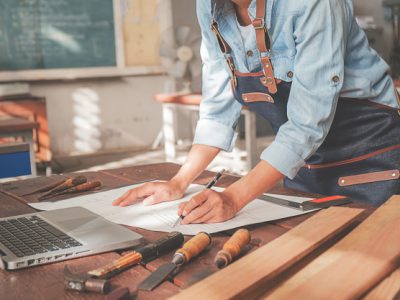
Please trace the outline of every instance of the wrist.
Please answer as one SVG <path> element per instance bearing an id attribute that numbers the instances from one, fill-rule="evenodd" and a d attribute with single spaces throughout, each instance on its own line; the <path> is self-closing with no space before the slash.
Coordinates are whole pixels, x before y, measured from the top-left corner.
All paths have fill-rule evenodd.
<path id="1" fill-rule="evenodd" d="M 236 213 L 240 211 L 249 201 L 242 201 L 244 200 L 240 195 L 235 189 L 235 188 L 231 186 L 227 188 L 222 192 L 223 195 L 232 201 L 231 202 L 231 203 Z"/>
<path id="2" fill-rule="evenodd" d="M 189 182 L 183 178 L 176 176 L 169 181 L 174 187 L 178 189 L 181 194 L 185 194 L 184 193 L 187 189 L 190 184 L 190 182 Z"/>

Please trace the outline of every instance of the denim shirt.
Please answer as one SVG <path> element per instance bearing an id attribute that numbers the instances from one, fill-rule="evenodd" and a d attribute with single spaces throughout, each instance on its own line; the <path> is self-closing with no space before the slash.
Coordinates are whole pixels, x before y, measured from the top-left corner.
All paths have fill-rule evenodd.
<path id="1" fill-rule="evenodd" d="M 332 123 L 339 97 L 357 98 L 361 101 L 369 100 L 392 107 L 398 108 L 393 81 L 388 74 L 389 67 L 369 45 L 366 36 L 357 24 L 353 15 L 352 0 L 267 0 L 266 25 L 269 29 L 272 42 L 271 57 L 276 78 L 292 83 L 287 109 L 288 122 L 281 126 L 273 143 L 261 153 L 261 159 L 266 161 L 287 177 L 293 179 L 308 157 L 314 154 L 326 137 Z M 229 0 L 197 0 L 197 12 L 202 34 L 201 54 L 203 62 L 203 99 L 200 106 L 200 116 L 193 144 L 204 144 L 228 151 L 232 150 L 237 136 L 235 129 L 240 115 L 241 105 L 234 99 L 230 83 L 230 72 L 216 39 L 210 27 L 213 11 L 223 37 L 232 49 L 235 68 L 241 72 L 252 72 L 248 66 L 260 66 L 258 50 L 255 39 L 252 49 L 245 49 L 238 26 L 233 3 Z M 253 0 L 249 8 L 249 17 L 256 16 L 256 1 Z M 245 55 L 249 50 L 253 52 L 253 56 Z"/>

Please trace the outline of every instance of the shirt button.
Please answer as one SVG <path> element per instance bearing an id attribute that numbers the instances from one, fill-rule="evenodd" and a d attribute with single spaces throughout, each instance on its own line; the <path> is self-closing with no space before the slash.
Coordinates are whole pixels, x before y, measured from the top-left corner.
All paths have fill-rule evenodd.
<path id="1" fill-rule="evenodd" d="M 332 81 L 335 83 L 339 83 L 340 81 L 340 77 L 336 75 L 332 78 Z"/>
<path id="2" fill-rule="evenodd" d="M 291 71 L 290 70 L 287 74 L 288 77 L 291 78 L 294 76 L 293 72 Z"/>
<path id="3" fill-rule="evenodd" d="M 248 50 L 246 53 L 246 54 L 248 57 L 252 57 L 254 54 L 252 50 Z"/>

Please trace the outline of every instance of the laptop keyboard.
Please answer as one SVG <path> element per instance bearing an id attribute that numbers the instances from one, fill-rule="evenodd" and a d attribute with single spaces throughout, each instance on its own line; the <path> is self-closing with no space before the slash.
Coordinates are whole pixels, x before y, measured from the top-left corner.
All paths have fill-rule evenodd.
<path id="1" fill-rule="evenodd" d="M 28 256 L 38 254 L 74 247 L 81 246 L 82 244 L 46 222 L 37 216 L 32 216 L 30 217 L 24 217 L 13 219 L 0 221 L 0 242 L 6 246 L 10 250 L 18 257 Z"/>

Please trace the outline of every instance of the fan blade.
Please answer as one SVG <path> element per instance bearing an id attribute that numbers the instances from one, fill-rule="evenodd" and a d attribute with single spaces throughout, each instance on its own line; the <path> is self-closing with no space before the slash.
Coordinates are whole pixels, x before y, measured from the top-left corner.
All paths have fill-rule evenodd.
<path id="1" fill-rule="evenodd" d="M 176 29 L 175 34 L 176 39 L 178 46 L 182 46 L 187 44 L 187 41 L 189 37 L 191 32 L 191 28 L 187 26 L 181 26 Z"/>
<path id="2" fill-rule="evenodd" d="M 177 55 L 177 49 L 174 47 L 170 45 L 164 44 L 164 43 L 160 45 L 159 53 L 161 57 L 169 59 L 176 59 Z"/>
<path id="3" fill-rule="evenodd" d="M 175 78 L 182 78 L 186 75 L 188 67 L 188 63 L 186 63 L 182 61 L 178 61 L 174 64 L 172 72 L 173 73 Z"/>

